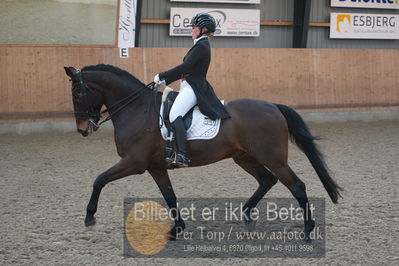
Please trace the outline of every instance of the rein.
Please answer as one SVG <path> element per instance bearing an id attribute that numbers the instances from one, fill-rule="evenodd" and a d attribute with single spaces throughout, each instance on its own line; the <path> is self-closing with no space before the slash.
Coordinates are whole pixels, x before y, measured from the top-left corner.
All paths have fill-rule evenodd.
<path id="1" fill-rule="evenodd" d="M 124 109 L 127 106 L 134 101 L 142 94 L 146 91 L 146 89 L 154 90 L 155 84 L 156 83 L 152 82 L 148 84 L 141 87 L 136 91 L 130 95 L 114 104 L 108 108 L 100 112 L 100 118 L 103 114 L 108 112 L 109 115 L 104 119 L 100 121 L 96 124 L 97 127 L 108 121 L 112 118 L 112 116 Z"/>

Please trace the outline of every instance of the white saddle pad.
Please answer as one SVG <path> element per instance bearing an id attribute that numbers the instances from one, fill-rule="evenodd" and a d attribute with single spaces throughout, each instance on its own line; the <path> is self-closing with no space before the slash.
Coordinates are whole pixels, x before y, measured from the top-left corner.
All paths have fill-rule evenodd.
<path id="1" fill-rule="evenodd" d="M 217 136 L 220 128 L 221 119 L 213 120 L 202 114 L 199 110 L 198 106 L 195 106 L 193 113 L 193 118 L 192 123 L 190 127 L 187 131 L 187 140 L 207 140 L 212 139 Z M 163 107 L 164 109 L 163 102 L 160 109 L 161 118 L 160 119 L 160 128 L 162 137 L 167 140 L 168 131 L 166 127 L 163 122 Z"/>

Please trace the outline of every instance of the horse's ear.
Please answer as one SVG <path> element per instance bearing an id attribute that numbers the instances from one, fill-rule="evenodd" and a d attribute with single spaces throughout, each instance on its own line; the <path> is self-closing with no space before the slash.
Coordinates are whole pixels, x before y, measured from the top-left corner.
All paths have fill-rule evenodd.
<path id="1" fill-rule="evenodd" d="M 70 78 L 74 78 L 73 77 L 76 72 L 76 69 L 72 67 L 64 67 L 66 73 Z"/>

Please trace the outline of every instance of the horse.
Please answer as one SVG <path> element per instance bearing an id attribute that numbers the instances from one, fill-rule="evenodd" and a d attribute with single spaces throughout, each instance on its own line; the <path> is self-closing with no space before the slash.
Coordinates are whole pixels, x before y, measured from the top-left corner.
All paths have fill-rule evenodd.
<path id="1" fill-rule="evenodd" d="M 162 138 L 159 128 L 159 110 L 161 103 L 162 93 L 150 88 L 154 83 L 146 85 L 128 72 L 112 65 L 99 64 L 85 67 L 80 70 L 70 67 L 63 67 L 72 82 L 72 99 L 77 130 L 83 136 L 91 135 L 105 121 L 112 120 L 117 153 L 121 157 L 120 161 L 97 177 L 94 182 L 91 197 L 86 209 L 85 226 L 91 226 L 97 223 L 94 216 L 97 210 L 100 193 L 106 184 L 127 176 L 142 174 L 147 170 L 158 186 L 174 218 L 174 224 L 169 233 L 170 239 L 176 239 L 176 234 L 186 228 L 177 206 L 177 201 L 164 160 L 163 152 L 167 142 Z M 269 190 L 279 181 L 286 186 L 298 202 L 304 213 L 304 232 L 306 240 L 316 225 L 309 207 L 305 185 L 288 165 L 288 143 L 290 138 L 307 157 L 317 174 L 333 203 L 337 204 L 341 189 L 331 176 L 322 154 L 315 142 L 318 138 L 312 135 L 308 127 L 298 113 L 289 106 L 252 99 L 237 99 L 224 104 L 232 118 L 221 120 L 220 130 L 216 137 L 210 140 L 193 140 L 188 142 L 188 149 L 191 159 L 189 167 L 208 165 L 230 157 L 243 169 L 258 181 L 258 188 L 243 206 L 245 222 L 249 227 L 255 224 L 250 213 Z M 105 120 L 100 121 L 103 104 L 107 108 L 108 116 Z"/>

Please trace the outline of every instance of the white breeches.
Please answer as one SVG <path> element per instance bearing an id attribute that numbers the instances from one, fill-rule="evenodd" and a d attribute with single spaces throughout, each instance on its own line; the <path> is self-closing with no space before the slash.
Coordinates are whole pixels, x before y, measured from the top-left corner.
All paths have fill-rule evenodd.
<path id="1" fill-rule="evenodd" d="M 179 93 L 174 102 L 169 114 L 169 120 L 172 124 L 174 122 L 176 118 L 180 116 L 184 117 L 185 114 L 193 107 L 197 104 L 197 99 L 195 94 L 192 88 L 188 82 L 183 80 L 180 84 L 180 89 Z"/>

